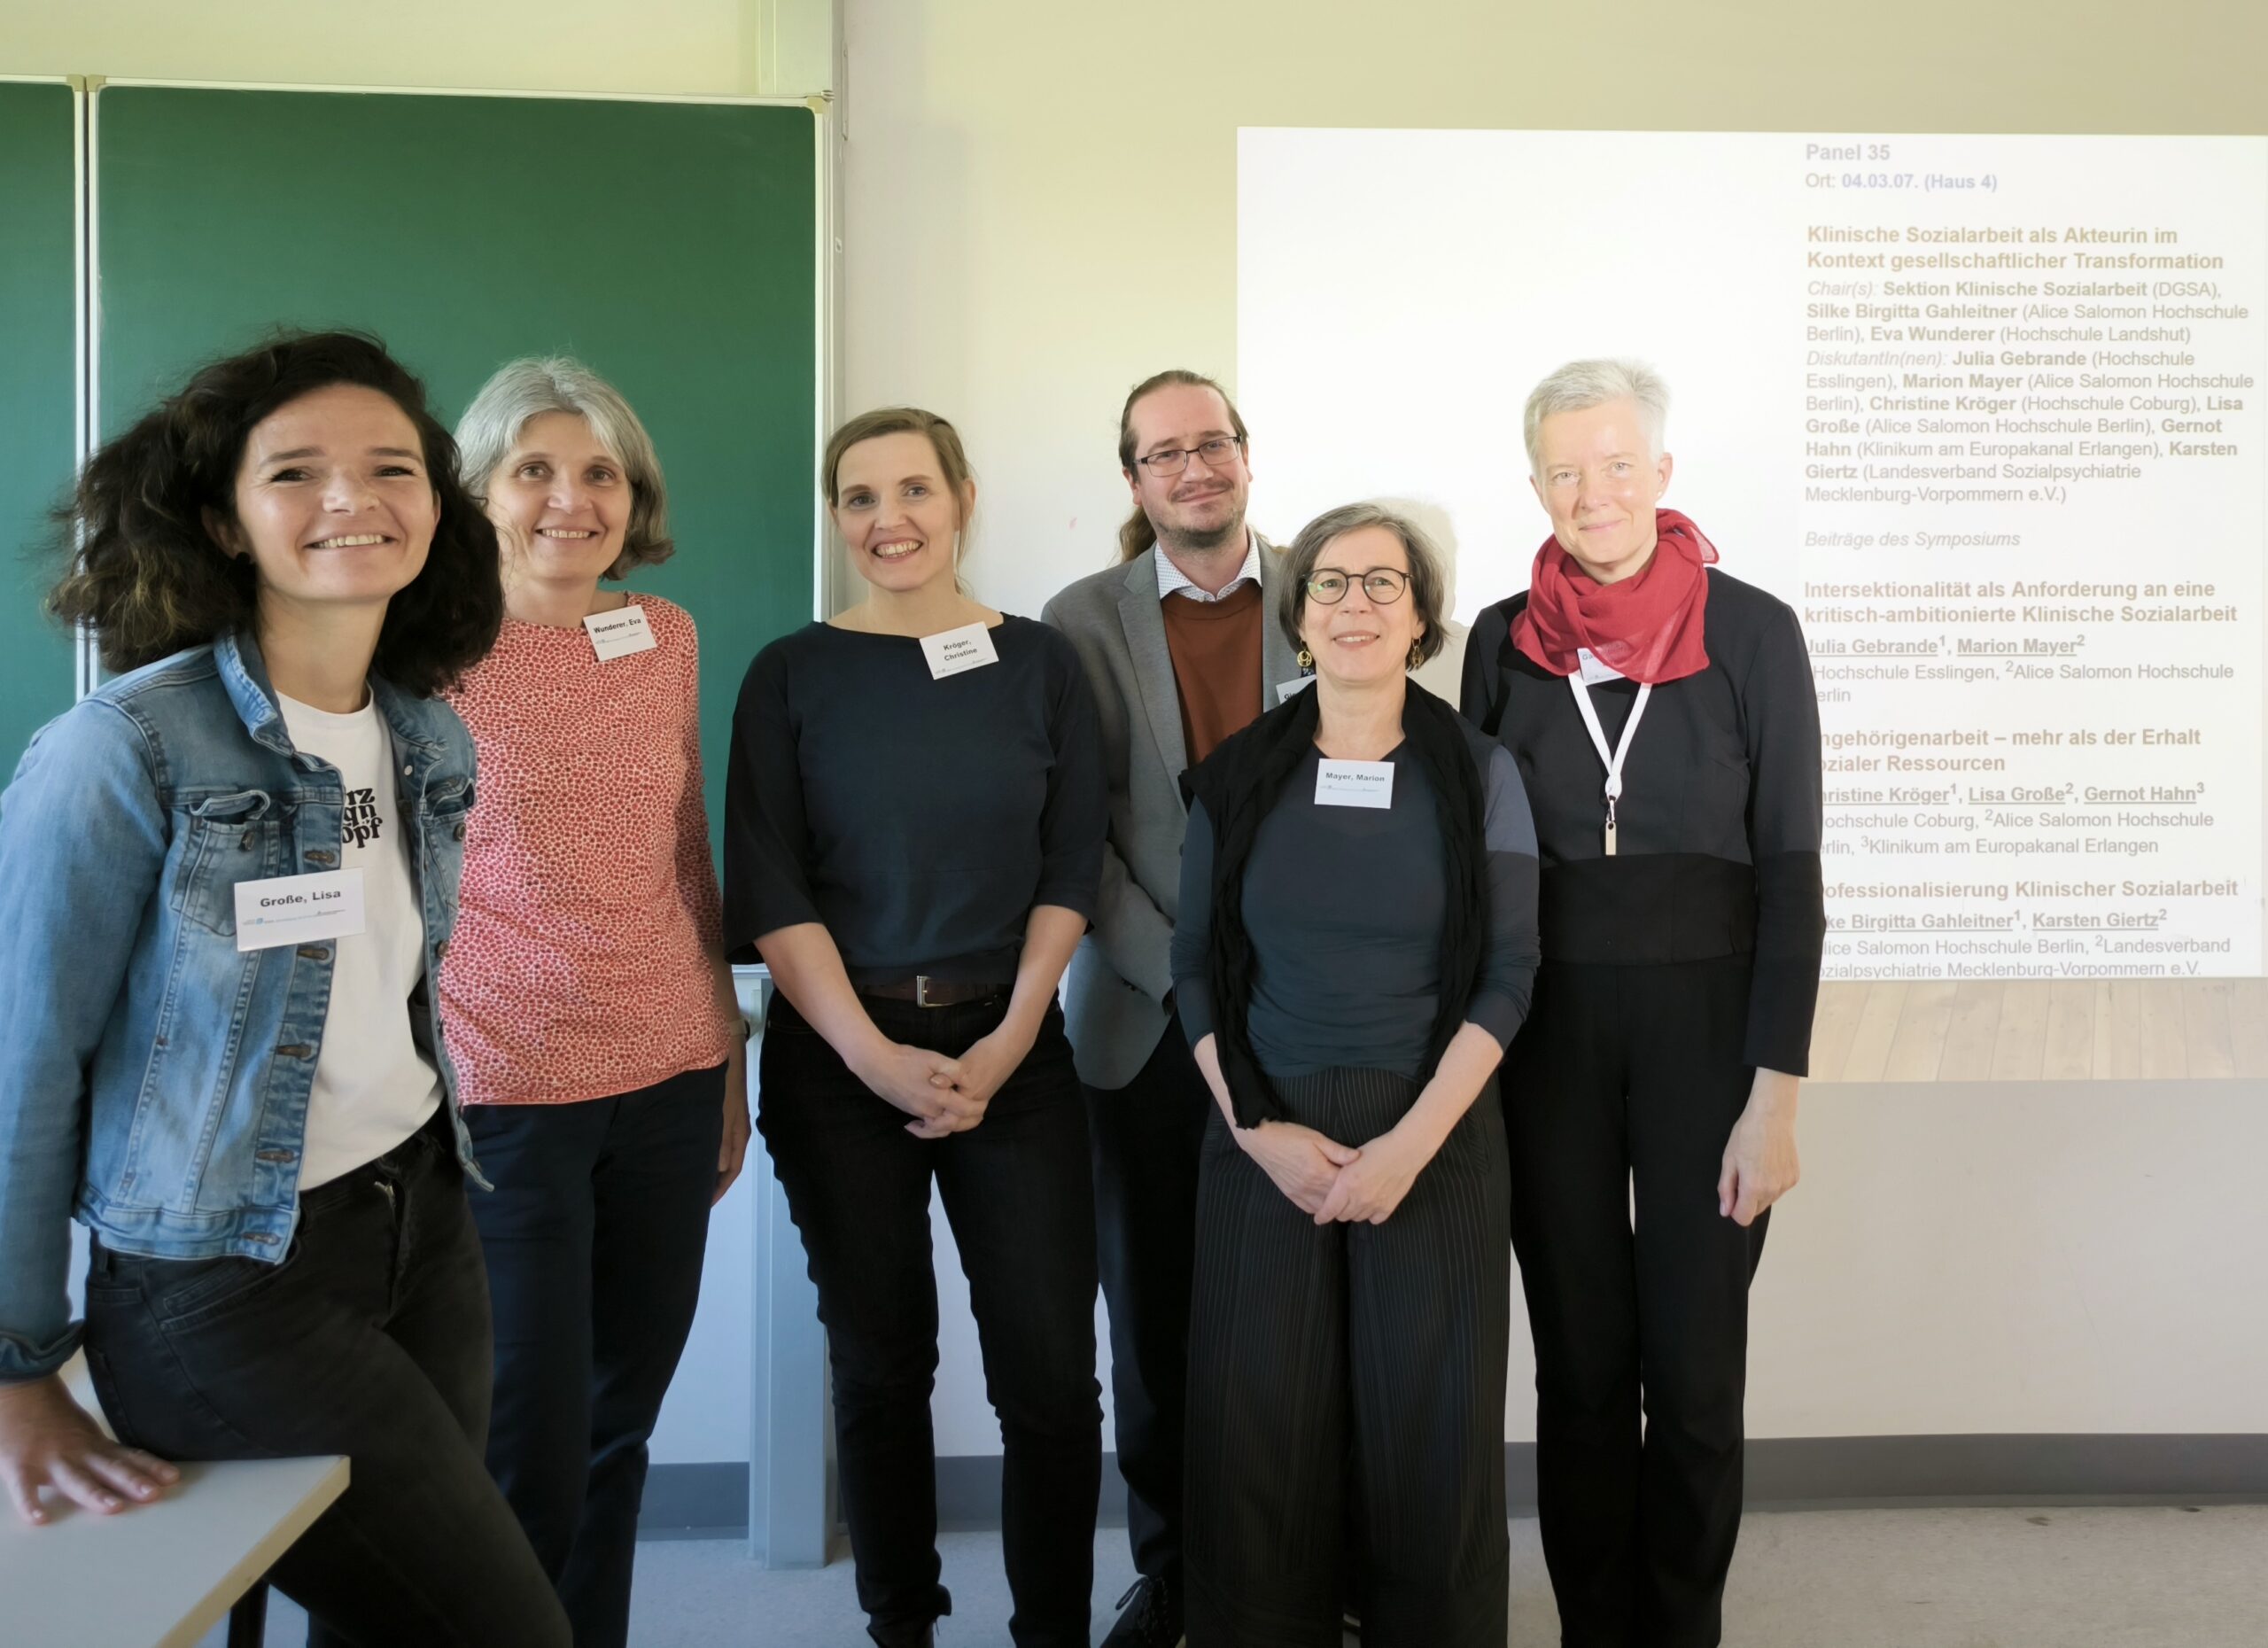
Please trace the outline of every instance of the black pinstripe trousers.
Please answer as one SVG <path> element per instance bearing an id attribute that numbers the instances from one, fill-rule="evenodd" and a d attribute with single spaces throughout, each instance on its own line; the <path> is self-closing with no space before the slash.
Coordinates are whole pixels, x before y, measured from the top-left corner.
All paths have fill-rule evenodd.
<path id="1" fill-rule="evenodd" d="M 1190 1648 L 1338 1648 L 1350 1520 L 1367 1557 L 1356 1597 L 1369 1648 L 1503 1648 L 1507 1630 L 1507 1551 L 1503 1438 L 1509 1324 L 1510 1192 L 1502 1113 L 1492 1086 L 1481 1094 L 1385 1224 L 1315 1225 L 1238 1147 L 1216 1109 L 1208 1124 L 1200 1171 L 1189 1380 L 1186 1564 Z M 1291 1119 L 1357 1146 L 1387 1131 L 1417 1099 L 1416 1083 L 1388 1072 L 1341 1069 L 1275 1083 Z"/>

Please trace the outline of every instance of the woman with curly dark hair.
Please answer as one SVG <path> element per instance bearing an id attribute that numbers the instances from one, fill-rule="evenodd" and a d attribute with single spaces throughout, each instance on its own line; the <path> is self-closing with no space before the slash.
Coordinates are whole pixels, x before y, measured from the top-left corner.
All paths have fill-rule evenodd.
<path id="1" fill-rule="evenodd" d="M 273 1570 L 276 1584 L 309 1610 L 315 1641 L 566 1644 L 570 1633 L 550 1586 L 482 1464 L 490 1388 L 489 1302 L 462 1181 L 476 1176 L 431 985 L 454 919 L 474 764 L 470 737 L 438 694 L 493 642 L 502 611 L 494 531 L 458 482 L 455 451 L 416 379 L 369 337 L 291 334 L 209 367 L 90 459 L 64 521 L 76 548 L 50 609 L 94 630 L 115 678 L 34 737 L 0 809 L 0 1478 L 26 1520 L 48 1520 L 47 1491 L 102 1513 L 157 1497 L 179 1474 L 162 1460 L 348 1454 L 351 1486 Z M 90 1228 L 84 1348 L 115 1444 L 68 1397 L 56 1373 L 82 1337 L 65 1294 L 68 1214 Z"/>

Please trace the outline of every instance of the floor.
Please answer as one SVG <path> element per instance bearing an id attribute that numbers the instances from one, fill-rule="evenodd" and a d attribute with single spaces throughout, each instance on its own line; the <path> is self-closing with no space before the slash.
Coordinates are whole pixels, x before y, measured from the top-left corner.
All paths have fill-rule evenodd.
<path id="1" fill-rule="evenodd" d="M 1726 1643 L 1733 1648 L 2258 1648 L 2268 1640 L 2268 1506 L 1880 1510 L 1751 1513 L 1728 1592 Z M 633 1648 L 864 1648 L 847 1559 L 819 1570 L 766 1573 L 749 1563 L 737 1542 L 651 1542 L 641 1546 Z M 940 1630 L 940 1648 L 1010 1648 L 997 1534 L 948 1534 L 941 1543 L 957 1611 Z M 1534 1521 L 1513 1521 L 1511 1643 L 1516 1648 L 1546 1648 L 1558 1638 Z M 1097 1540 L 1097 1637 L 1130 1574 L 1122 1530 L 1105 1529 Z M 303 1641 L 299 1613 L 280 1602 L 269 1621 L 270 1648 Z M 221 1648 L 218 1631 L 199 1648 Z"/>
<path id="2" fill-rule="evenodd" d="M 1814 1082 L 2050 1081 L 2258 1078 L 2268 1076 L 2268 979 L 2085 979 L 1825 983 L 1821 988 L 1812 1046 L 1810 1079 Z"/>

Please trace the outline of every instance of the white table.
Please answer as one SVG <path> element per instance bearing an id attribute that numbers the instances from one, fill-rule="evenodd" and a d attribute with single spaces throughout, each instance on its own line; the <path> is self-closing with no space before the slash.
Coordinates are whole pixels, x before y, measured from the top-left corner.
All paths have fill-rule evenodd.
<path id="1" fill-rule="evenodd" d="M 191 1648 L 347 1487 L 348 1460 L 335 1457 L 182 1465 L 182 1481 L 159 1501 L 105 1517 L 50 1498 L 51 1521 L 41 1528 L 25 1524 L 12 1508 L 0 1504 L 1 1634 L 9 1643 L 117 1644 L 119 1648 Z M 65 1374 L 74 1396 L 91 1411 L 97 1411 L 81 1361 L 75 1359 Z"/>

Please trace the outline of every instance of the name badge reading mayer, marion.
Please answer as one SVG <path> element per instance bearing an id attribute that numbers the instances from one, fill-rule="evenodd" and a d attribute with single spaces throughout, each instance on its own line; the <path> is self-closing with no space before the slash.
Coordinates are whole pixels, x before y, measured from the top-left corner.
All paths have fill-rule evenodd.
<path id="1" fill-rule="evenodd" d="M 350 869 L 240 882 L 234 888 L 237 950 L 244 952 L 361 934 L 365 930 L 362 870 Z"/>
<path id="2" fill-rule="evenodd" d="M 1391 808 L 1394 770 L 1393 763 L 1323 759 L 1318 763 L 1315 805 L 1382 809 Z"/>

